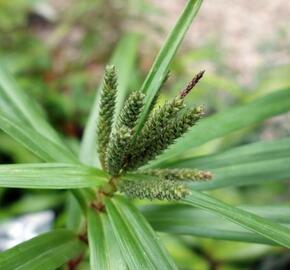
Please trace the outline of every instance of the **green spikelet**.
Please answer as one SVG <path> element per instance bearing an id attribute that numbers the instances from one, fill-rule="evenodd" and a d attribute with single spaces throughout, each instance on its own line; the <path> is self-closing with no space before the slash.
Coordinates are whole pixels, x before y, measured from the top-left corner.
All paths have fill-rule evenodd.
<path id="1" fill-rule="evenodd" d="M 200 106 L 193 109 L 189 109 L 185 111 L 182 115 L 176 117 L 167 123 L 165 126 L 156 124 L 155 128 L 152 127 L 152 132 L 147 134 L 149 135 L 144 139 L 145 143 L 145 146 L 138 150 L 128 159 L 127 170 L 135 169 L 145 164 L 149 161 L 153 159 L 158 155 L 170 145 L 178 138 L 180 137 L 202 117 L 204 110 L 202 106 Z M 137 142 L 137 146 L 142 144 L 142 141 Z"/>
<path id="2" fill-rule="evenodd" d="M 179 182 L 166 180 L 162 179 L 158 179 L 153 181 L 147 181 L 143 180 L 139 181 L 126 181 L 122 182 L 119 186 L 120 191 L 124 193 L 131 198 L 147 199 L 154 200 L 152 199 L 165 200 L 179 200 L 190 194 L 189 190 L 185 186 Z"/>
<path id="3" fill-rule="evenodd" d="M 204 171 L 195 169 L 153 169 L 149 170 L 144 170 L 139 172 L 141 173 L 148 174 L 154 176 L 156 176 L 160 178 L 164 178 L 169 180 L 190 181 L 206 181 L 211 179 L 212 178 L 212 174 L 208 171 Z"/>
<path id="4" fill-rule="evenodd" d="M 142 109 L 144 104 L 144 95 L 140 92 L 136 91 L 132 92 L 126 101 L 124 106 L 120 113 L 119 117 L 118 117 L 115 131 L 112 134 L 109 144 L 107 153 L 106 166 L 109 173 L 114 176 L 119 175 L 126 161 L 125 158 L 129 150 L 131 145 L 131 141 L 135 125 Z"/>
<path id="5" fill-rule="evenodd" d="M 130 95 L 126 101 L 122 110 L 121 111 L 117 121 L 117 128 L 119 128 L 123 126 L 127 126 L 129 128 L 133 129 L 135 126 L 142 109 L 143 108 L 145 95 L 139 91 L 135 91 L 130 94 Z"/>
<path id="6" fill-rule="evenodd" d="M 136 141 L 136 146 L 139 146 L 135 150 L 138 152 L 145 150 L 148 145 L 159 135 L 161 129 L 165 127 L 172 119 L 177 116 L 178 112 L 184 108 L 183 100 L 178 97 L 169 102 L 166 102 L 163 106 L 156 109 L 152 112 L 149 118 L 145 124 L 139 136 Z"/>
<path id="7" fill-rule="evenodd" d="M 100 107 L 98 123 L 97 128 L 97 141 L 99 157 L 103 168 L 105 168 L 106 153 L 108 144 L 110 139 L 110 135 L 112 130 L 113 116 L 114 118 L 115 103 L 117 88 L 117 77 L 116 72 L 114 66 L 107 66 L 105 72 L 104 80 L 103 82 L 102 91 L 100 103 Z"/>
<path id="8" fill-rule="evenodd" d="M 186 88 L 181 91 L 178 96 L 174 98 L 171 102 L 166 102 L 163 106 L 156 109 L 151 113 L 135 143 L 133 146 L 130 157 L 128 159 L 126 166 L 126 170 L 133 170 L 145 164 L 159 154 L 179 137 L 200 118 L 203 112 L 202 107 L 196 107 L 193 111 L 189 110 L 183 114 L 183 117 L 177 117 L 180 111 L 185 108 L 184 101 L 185 98 L 195 86 L 203 76 L 204 72 L 203 70 L 193 77 L 193 78 L 186 87 Z M 166 81 L 168 77 L 167 75 L 164 81 Z"/>
<path id="9" fill-rule="evenodd" d="M 184 104 L 184 100 L 179 97 L 175 97 L 171 102 L 167 102 L 161 107 L 160 107 L 153 111 L 148 120 L 145 124 L 142 131 L 143 131 L 141 137 L 144 133 L 144 136 L 149 133 L 150 133 L 150 128 L 154 127 L 155 129 L 157 125 L 161 126 L 159 125 L 165 126 L 168 122 L 177 115 L 179 111 L 180 111 L 185 107 Z"/>
<path id="10" fill-rule="evenodd" d="M 125 161 L 124 158 L 125 158 L 125 154 L 129 148 L 132 137 L 132 129 L 129 128 L 125 126 L 121 126 L 123 127 L 118 128 L 115 133 L 111 136 L 111 139 L 108 146 L 106 162 L 106 166 L 108 171 L 111 175 L 115 176 L 119 175 Z"/>

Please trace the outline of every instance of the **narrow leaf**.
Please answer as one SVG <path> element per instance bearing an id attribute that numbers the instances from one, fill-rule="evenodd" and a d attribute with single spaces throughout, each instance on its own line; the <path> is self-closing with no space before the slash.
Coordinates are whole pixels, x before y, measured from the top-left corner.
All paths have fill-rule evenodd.
<path id="1" fill-rule="evenodd" d="M 207 195 L 191 189 L 192 195 L 188 196 L 188 198 L 183 199 L 184 202 L 190 205 L 213 212 L 247 229 L 256 233 L 285 247 L 290 248 L 290 229 L 284 226 L 244 210 L 229 205 Z"/>
<path id="2" fill-rule="evenodd" d="M 90 261 L 91 269 L 98 270 L 113 270 L 117 269 L 122 270 L 122 269 L 126 270 L 127 268 L 122 256 L 121 255 L 119 247 L 116 240 L 110 223 L 106 214 L 102 213 L 97 213 L 91 209 L 89 209 L 88 214 L 88 234 L 90 250 Z"/>
<path id="3" fill-rule="evenodd" d="M 254 232 L 249 231 L 240 226 L 215 215 L 214 213 L 207 212 L 185 205 L 176 204 L 174 205 L 153 205 L 142 208 L 142 212 L 153 227 L 156 230 L 164 232 L 185 235 L 191 235 L 201 237 L 213 238 L 214 239 L 268 244 L 272 245 L 276 245 L 278 244 Z M 280 223 L 290 223 L 290 206 L 267 206 L 263 207 L 243 206 L 237 208 L 245 210 Z"/>
<path id="4" fill-rule="evenodd" d="M 160 241 L 149 224 L 136 208 L 128 201 L 121 197 L 117 197 L 115 198 L 106 200 L 106 207 L 113 230 L 121 250 L 123 256 L 128 265 L 129 269 L 177 269 L 173 262 L 165 250 L 160 244 Z"/>
<path id="5" fill-rule="evenodd" d="M 66 206 L 66 228 L 77 231 L 80 227 L 82 219 L 82 209 L 77 198 L 78 195 L 82 194 L 81 192 L 74 196 L 75 195 L 71 192 L 70 191 L 67 195 Z"/>
<path id="6" fill-rule="evenodd" d="M 290 162 L 290 137 L 278 140 L 255 143 L 235 148 L 224 152 L 206 156 L 187 159 L 173 162 L 166 165 L 178 168 L 199 168 L 209 170 L 213 173 L 214 179 L 211 181 L 200 183 L 194 183 L 194 188 L 197 189 L 202 190 L 218 188 L 229 186 L 234 186 L 260 184 L 269 181 L 281 181 L 288 180 L 290 176 L 290 166 L 288 165 Z"/>
<path id="7" fill-rule="evenodd" d="M 0 112 L 0 129 L 9 135 L 26 148 L 37 156 L 42 160 L 48 162 L 54 161 L 63 162 L 73 163 L 78 162 L 76 158 L 68 149 L 64 148 L 47 138 L 42 135 L 32 128 L 26 125 L 21 124 L 13 119 L 8 117 Z"/>
<path id="8" fill-rule="evenodd" d="M 286 158 L 276 159 L 258 162 L 234 165 L 221 168 L 211 169 L 210 170 L 213 175 L 213 179 L 211 181 L 195 183 L 192 183 L 192 186 L 197 190 L 206 190 L 232 186 L 240 186 L 247 185 L 260 184 L 268 182 L 281 181 L 285 181 L 289 180 L 290 176 L 290 157 Z"/>
<path id="9" fill-rule="evenodd" d="M 8 112 L 13 113 L 16 118 L 21 119 L 25 121 L 31 125 L 35 125 L 35 122 L 42 122 L 41 117 L 44 116 L 39 114 L 43 113 L 35 102 L 27 97 L 24 92 L 20 89 L 15 81 L 7 71 L 0 67 L 0 89 L 1 97 L 6 99 L 4 100 L 14 109 Z"/>
<path id="10" fill-rule="evenodd" d="M 156 95 L 168 72 L 168 68 L 178 49 L 186 33 L 197 13 L 202 3 L 202 0 L 189 0 L 180 17 L 168 37 L 156 58 L 140 90 L 146 94 L 145 101 L 145 105 L 142 113 L 140 119 L 138 126 L 138 130 L 140 131 L 148 116 L 150 108 L 155 96 Z"/>
<path id="11" fill-rule="evenodd" d="M 212 140 L 226 135 L 232 132 L 258 123 L 266 119 L 290 111 L 290 89 L 286 89 L 284 90 L 280 90 L 263 97 L 255 100 L 247 104 L 239 106 L 211 116 L 201 121 L 197 126 L 192 128 L 185 136 L 177 141 L 177 143 L 164 152 L 157 160 L 152 162 L 149 166 L 157 166 L 172 158 L 180 158 L 180 155 L 193 148 Z"/>
<path id="12" fill-rule="evenodd" d="M 290 137 L 268 141 L 263 141 L 240 146 L 221 152 L 209 155 L 184 159 L 179 159 L 166 164 L 165 167 L 180 168 L 207 168 L 212 169 L 244 164 L 284 158 L 290 157 Z"/>
<path id="13" fill-rule="evenodd" d="M 88 187 L 94 187 L 102 185 L 106 182 L 106 176 L 102 171 L 81 165 L 59 164 L 61 163 L 48 163 L 44 164 L 40 163 L 41 164 L 32 164 L 0 165 L 0 187 L 21 188 L 53 189 L 68 189 Z"/>
<path id="14" fill-rule="evenodd" d="M 0 96 L 2 100 L 2 97 L 6 105 L 1 107 L 1 110 L 10 115 L 24 125 L 28 125 L 37 131 L 42 135 L 57 144 L 64 149 L 70 151 L 68 148 L 59 137 L 55 131 L 48 123 L 45 119 L 42 111 L 38 105 L 34 100 L 29 98 L 18 86 L 14 79 L 0 66 Z"/>
<path id="15" fill-rule="evenodd" d="M 85 244 L 79 240 L 75 234 L 68 230 L 63 229 L 57 230 L 38 236 L 30 240 L 16 246 L 4 252 L 0 253 L 0 269 L 3 270 L 54 270 L 64 264 L 68 261 L 82 254 L 85 249 Z"/>

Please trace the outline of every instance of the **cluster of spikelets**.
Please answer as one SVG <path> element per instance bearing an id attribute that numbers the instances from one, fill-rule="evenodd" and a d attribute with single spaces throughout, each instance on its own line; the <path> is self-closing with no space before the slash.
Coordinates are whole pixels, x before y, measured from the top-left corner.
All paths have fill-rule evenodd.
<path id="1" fill-rule="evenodd" d="M 137 124 L 144 105 L 144 101 L 145 95 L 138 91 L 132 92 L 127 99 L 120 113 L 114 122 L 115 107 L 117 91 L 117 78 L 116 71 L 114 66 L 108 66 L 105 71 L 105 75 L 103 83 L 98 124 L 97 137 L 98 150 L 100 161 L 103 169 L 115 179 L 129 172 L 138 173 L 141 177 L 140 181 L 119 181 L 118 186 L 119 190 L 124 193 L 133 198 L 138 198 L 177 200 L 182 198 L 189 194 L 186 183 L 192 181 L 207 180 L 211 178 L 211 173 L 202 171 L 189 169 L 167 169 L 143 170 L 137 169 L 154 159 L 172 144 L 176 139 L 180 137 L 191 127 L 195 125 L 204 113 L 203 107 L 186 108 L 184 100 L 187 95 L 202 77 L 204 72 L 198 73 L 184 90 L 172 100 L 159 107 L 155 108 L 155 104 L 157 99 L 157 94 L 152 104 L 150 113 L 146 121 L 141 130 L 137 134 Z M 150 180 L 145 180 L 146 176 L 151 176 Z"/>

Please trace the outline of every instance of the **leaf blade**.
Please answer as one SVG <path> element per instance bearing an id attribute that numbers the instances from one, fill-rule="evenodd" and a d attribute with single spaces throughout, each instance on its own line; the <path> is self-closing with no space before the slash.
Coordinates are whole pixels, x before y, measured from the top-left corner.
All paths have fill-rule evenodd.
<path id="1" fill-rule="evenodd" d="M 60 229 L 36 237 L 4 252 L 0 253 L 0 268 L 3 270 L 36 270 L 40 269 L 47 270 L 53 270 L 67 262 L 69 259 L 73 258 L 83 252 L 86 245 L 78 239 L 70 230 Z"/>
<path id="2" fill-rule="evenodd" d="M 100 270 L 112 270 L 116 269 L 125 270 L 127 269 L 126 265 L 121 255 L 120 251 L 113 233 L 111 225 L 106 214 L 102 213 L 97 213 L 90 208 L 88 211 L 88 235 L 90 250 L 90 261 L 91 269 Z"/>
<path id="3" fill-rule="evenodd" d="M 248 185 L 261 184 L 269 182 L 284 181 L 288 180 L 290 176 L 290 170 L 289 166 L 290 162 L 290 157 L 288 158 L 276 159 L 257 162 L 246 164 L 241 164 L 220 168 L 210 170 L 213 175 L 213 180 L 205 182 L 193 183 L 192 182 L 192 186 L 197 190 L 208 190 L 215 189 L 232 186 L 243 186 Z"/>
<path id="4" fill-rule="evenodd" d="M 168 205 L 156 205 L 144 207 L 141 209 L 146 218 L 156 230 L 169 233 L 185 235 L 191 235 L 199 237 L 203 237 L 221 240 L 226 240 L 243 242 L 258 243 L 272 245 L 276 245 L 278 244 L 261 236 L 253 232 L 251 232 L 214 214 L 186 205 L 176 204 L 172 204 Z M 242 209 L 280 223 L 288 223 L 289 227 L 290 219 L 290 206 L 268 206 L 264 207 L 242 206 L 238 206 Z"/>
<path id="5" fill-rule="evenodd" d="M 56 132 L 44 118 L 43 112 L 38 105 L 34 100 L 29 98 L 18 86 L 16 82 L 5 69 L 0 66 L 0 95 L 6 103 L 7 106 L 2 106 L 1 109 L 8 115 L 10 115 L 24 126 L 28 124 L 31 127 L 43 136 L 49 139 L 62 148 L 67 151 L 71 150 L 65 145 Z"/>
<path id="6" fill-rule="evenodd" d="M 164 167 L 181 168 L 207 168 L 211 169 L 220 168 L 241 164 L 264 161 L 268 160 L 284 158 L 290 156 L 290 137 L 284 137 L 286 138 L 277 139 L 269 141 L 264 141 L 256 142 L 232 148 L 228 150 L 207 155 L 176 160 L 164 165 Z"/>
<path id="7" fill-rule="evenodd" d="M 213 175 L 213 181 L 194 183 L 193 186 L 196 190 L 205 190 L 233 186 L 239 186 L 265 183 L 271 181 L 281 181 L 288 180 L 290 176 L 290 168 L 288 165 L 290 162 L 290 137 L 276 140 L 255 143 L 244 146 L 237 147 L 227 151 L 211 155 L 186 159 L 167 164 L 167 166 L 177 168 L 197 168 L 211 171 Z"/>
<path id="8" fill-rule="evenodd" d="M 57 189 L 69 189 L 100 186 L 106 182 L 106 177 L 104 173 L 97 169 L 86 167 L 82 165 L 53 163 L 40 163 L 38 164 L 26 164 L 0 165 L 0 187 L 21 188 Z"/>
<path id="9" fill-rule="evenodd" d="M 285 247 L 290 248 L 290 229 L 277 223 L 273 222 L 251 213 L 246 211 L 229 205 L 200 192 L 191 189 L 192 194 L 186 198 L 182 200 L 183 202 L 196 207 L 216 213 L 237 224 L 264 237 L 273 241 Z"/>
<path id="10" fill-rule="evenodd" d="M 28 126 L 26 126 L 5 115 L 0 112 L 0 129 L 2 130 L 22 145 L 41 159 L 48 162 L 54 161 L 75 163 L 78 162 L 74 155 L 69 151 L 65 148 L 61 147 L 57 144 L 49 139 L 43 136 L 33 129 Z"/>
<path id="11" fill-rule="evenodd" d="M 122 197 L 118 197 L 110 200 L 108 198 L 105 202 L 111 224 L 112 224 L 113 230 L 124 258 L 127 264 L 130 269 L 177 269 L 173 262 L 168 256 L 164 248 L 160 245 L 154 232 L 150 226 L 136 208 Z"/>

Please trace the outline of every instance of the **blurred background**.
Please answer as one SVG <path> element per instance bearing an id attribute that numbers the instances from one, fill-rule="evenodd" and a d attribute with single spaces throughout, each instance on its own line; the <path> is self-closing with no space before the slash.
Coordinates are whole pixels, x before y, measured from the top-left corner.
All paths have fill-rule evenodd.
<path id="1" fill-rule="evenodd" d="M 140 87 L 158 51 L 187 1 L 142 0 L 0 0 L 0 63 L 14 75 L 23 90 L 36 99 L 43 106 L 52 125 L 68 139 L 73 147 L 77 149 L 94 97 L 102 78 L 104 68 L 118 46 L 126 46 L 129 56 L 133 41 L 136 48 L 135 67 L 130 75 L 129 87 L 136 90 Z M 208 0 L 204 3 L 171 67 L 170 77 L 162 91 L 160 102 L 175 95 L 175 93 L 184 87 L 194 74 L 203 69 L 207 70 L 205 77 L 188 99 L 189 103 L 206 105 L 208 115 L 218 112 L 290 85 L 290 30 L 289 25 L 290 3 L 284 0 L 266 1 L 221 0 L 213 2 Z M 175 238 L 164 235 L 164 240 L 182 269 L 238 270 L 243 269 L 290 269 L 290 253 L 281 249 L 260 245 L 246 244 L 189 237 Z M 63 211 L 66 198 L 63 192 L 28 191 L 0 189 L 0 250 L 26 239 L 52 226 L 62 226 L 66 220 Z M 271 119 L 258 126 L 245 129 L 209 143 L 197 150 L 196 154 L 205 154 L 256 141 L 284 137 L 290 134 L 290 113 Z M 286 183 L 270 183 L 264 186 L 234 188 L 215 191 L 216 196 L 234 204 L 290 201 L 290 185 Z M 0 160 L 2 164 L 9 163 L 37 162 L 37 158 L 4 134 L 0 132 Z M 33 225 L 27 233 L 28 224 L 22 221 L 31 218 L 23 213 L 37 213 L 41 215 L 42 224 L 28 223 Z M 14 234 L 10 236 L 7 227 L 13 228 Z M 7 219 L 15 215 L 14 225 Z M 15 241 L 15 231 L 19 233 Z"/>

